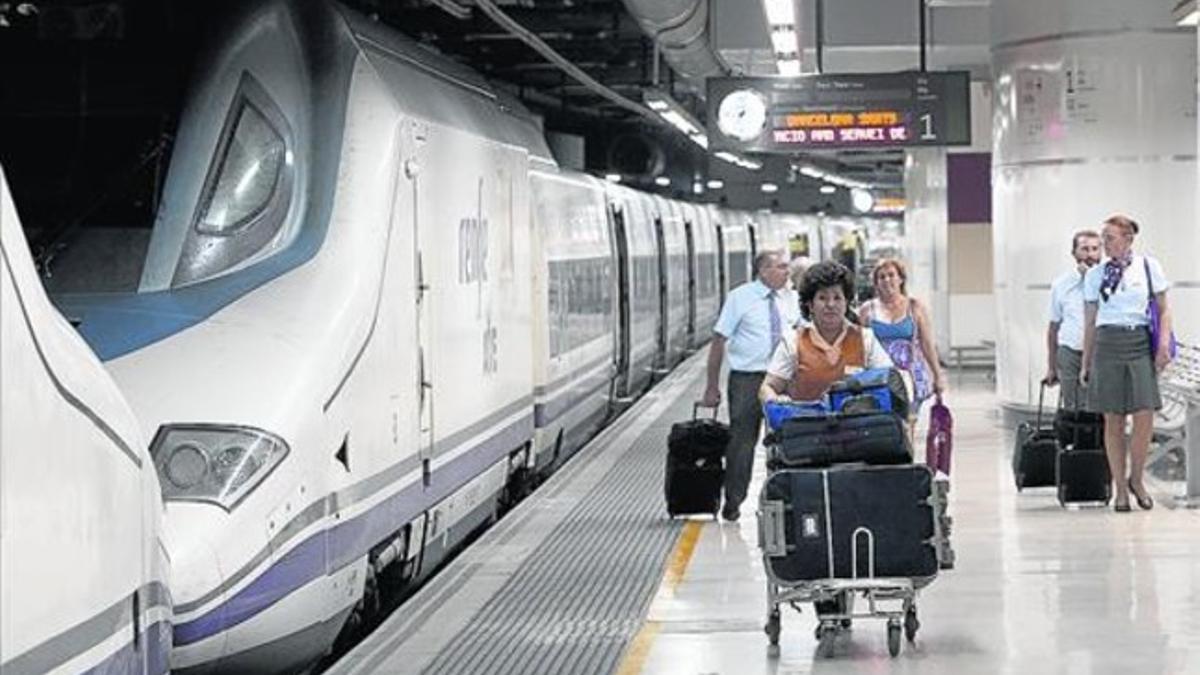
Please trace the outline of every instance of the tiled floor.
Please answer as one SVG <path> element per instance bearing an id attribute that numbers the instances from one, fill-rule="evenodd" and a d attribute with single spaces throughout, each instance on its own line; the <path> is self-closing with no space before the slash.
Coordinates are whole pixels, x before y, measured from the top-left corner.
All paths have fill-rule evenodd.
<path id="1" fill-rule="evenodd" d="M 1200 673 L 1200 512 L 1168 509 L 1169 496 L 1157 493 L 1159 505 L 1151 512 L 1115 513 L 1108 509 L 1062 510 L 1048 491 L 1015 492 L 1011 478 L 1011 442 L 1001 427 L 994 398 L 985 382 L 961 382 L 948 400 L 956 416 L 955 459 L 951 500 L 957 568 L 943 574 L 919 596 L 922 626 L 916 642 L 894 659 L 888 656 L 882 621 L 862 621 L 835 642 L 830 654 L 816 654 L 813 613 L 784 611 L 780 657 L 770 657 L 761 627 L 765 612 L 765 584 L 752 513 L 735 524 L 706 522 L 680 582 L 665 585 L 652 605 L 642 640 L 649 650 L 638 660 L 641 672 L 662 674 L 847 673 L 1119 673 L 1123 674 Z"/>

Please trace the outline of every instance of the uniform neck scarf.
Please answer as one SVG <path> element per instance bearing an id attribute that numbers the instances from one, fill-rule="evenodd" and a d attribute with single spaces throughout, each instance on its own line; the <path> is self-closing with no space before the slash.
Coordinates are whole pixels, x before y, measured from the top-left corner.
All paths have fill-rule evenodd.
<path id="1" fill-rule="evenodd" d="M 1124 271 L 1128 268 L 1132 261 L 1132 254 L 1131 252 L 1120 258 L 1111 258 L 1105 264 L 1100 289 L 1100 295 L 1104 301 L 1108 301 L 1111 296 L 1115 293 L 1122 279 Z"/>

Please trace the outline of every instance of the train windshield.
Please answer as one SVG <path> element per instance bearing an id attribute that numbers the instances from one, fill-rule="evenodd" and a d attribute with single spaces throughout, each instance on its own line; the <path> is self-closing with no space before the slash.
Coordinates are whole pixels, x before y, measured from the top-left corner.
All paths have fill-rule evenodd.
<path id="1" fill-rule="evenodd" d="M 241 269 L 265 258 L 286 246 L 295 232 L 286 226 L 294 201 L 295 172 L 293 131 L 278 107 L 250 75 L 244 74 L 232 101 L 224 111 L 206 111 L 215 122 L 208 150 L 199 150 L 184 137 L 161 143 L 139 160 L 130 175 L 113 179 L 146 182 L 148 172 L 156 171 L 165 178 L 161 192 L 139 196 L 159 205 L 152 217 L 153 228 L 127 221 L 108 227 L 70 227 L 54 235 L 50 246 L 44 246 L 38 261 L 48 289 L 54 295 L 82 293 L 149 293 L 186 287 Z"/>
<path id="2" fill-rule="evenodd" d="M 286 244 L 288 232 L 283 226 L 291 204 L 294 167 L 290 127 L 264 91 L 247 75 L 243 80 L 227 119 L 209 169 L 197 208 L 190 220 L 159 218 L 142 280 L 142 290 L 162 288 L 170 270 L 169 286 L 174 288 L 206 280 L 266 257 Z M 180 234 L 172 230 L 182 224 L 188 226 L 180 247 L 177 243 Z"/>

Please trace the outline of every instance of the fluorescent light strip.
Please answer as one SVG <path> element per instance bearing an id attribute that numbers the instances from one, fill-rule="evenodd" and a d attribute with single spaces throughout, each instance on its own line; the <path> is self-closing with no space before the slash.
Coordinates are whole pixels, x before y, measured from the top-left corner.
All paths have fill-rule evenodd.
<path id="1" fill-rule="evenodd" d="M 833 185 L 849 188 L 869 189 L 873 186 L 867 183 L 853 179 L 845 178 L 836 174 L 827 172 L 810 165 L 805 165 L 798 168 L 801 174 L 814 179 L 822 180 Z"/>
<path id="2" fill-rule="evenodd" d="M 665 120 L 677 129 L 681 131 L 686 135 L 690 135 L 699 133 L 699 129 L 689 121 L 682 116 L 679 112 L 672 110 L 659 113 Z"/>
<path id="3" fill-rule="evenodd" d="M 727 162 L 750 170 L 758 170 L 762 168 L 761 162 L 742 157 L 733 153 L 724 151 L 714 153 L 714 156 Z"/>
<path id="4" fill-rule="evenodd" d="M 774 50 L 777 57 L 781 55 L 796 55 L 798 48 L 798 43 L 795 31 L 793 25 L 777 25 L 771 27 L 771 39 Z"/>
<path id="5" fill-rule="evenodd" d="M 793 24 L 795 20 L 795 10 L 793 0 L 765 0 L 763 2 L 768 24 Z"/>

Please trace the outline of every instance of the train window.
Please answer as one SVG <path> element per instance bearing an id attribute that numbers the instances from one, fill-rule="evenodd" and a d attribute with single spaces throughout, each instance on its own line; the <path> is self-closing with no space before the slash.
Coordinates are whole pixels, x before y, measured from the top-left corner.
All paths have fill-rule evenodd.
<path id="1" fill-rule="evenodd" d="M 215 150 L 195 217 L 177 263 L 172 283 L 176 287 L 205 280 L 261 259 L 285 247 L 294 233 L 284 228 L 291 206 L 296 169 L 292 154 L 292 132 L 286 118 L 272 99 L 253 77 L 244 73 Z"/>
<path id="2" fill-rule="evenodd" d="M 279 182 L 286 155 L 286 143 L 261 112 L 247 102 L 240 107 L 232 136 L 226 146 L 215 180 L 205 201 L 202 214 L 196 226 L 199 231 L 209 234 L 226 235 L 246 226 L 266 207 Z"/>

